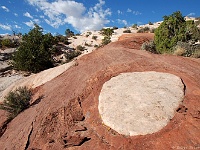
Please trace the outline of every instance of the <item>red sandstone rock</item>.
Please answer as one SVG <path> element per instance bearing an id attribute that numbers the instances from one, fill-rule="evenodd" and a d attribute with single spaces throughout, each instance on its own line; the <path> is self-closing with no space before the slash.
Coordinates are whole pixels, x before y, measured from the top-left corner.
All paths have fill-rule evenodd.
<path id="1" fill-rule="evenodd" d="M 37 150 L 58 150 L 62 149 L 79 150 L 94 150 L 120 149 L 129 150 L 138 149 L 159 150 L 164 149 L 191 148 L 195 149 L 200 148 L 200 75 L 200 59 L 187 58 L 168 55 L 159 55 L 151 54 L 145 51 L 138 50 L 144 41 L 153 39 L 153 34 L 129 34 L 128 37 L 123 37 L 119 42 L 112 43 L 89 54 L 84 56 L 77 61 L 77 65 L 72 67 L 68 70 L 56 78 L 39 87 L 35 92 L 34 100 L 42 95 L 45 97 L 20 114 L 8 124 L 5 132 L 0 138 L 0 150 L 19 150 L 24 149 Z M 112 77 L 124 72 L 133 72 L 136 71 L 155 71 L 171 73 L 181 77 L 186 87 L 184 100 L 182 106 L 177 108 L 177 112 L 169 124 L 157 133 L 141 136 L 134 136 L 132 137 L 120 135 L 111 129 L 103 125 L 98 110 L 98 99 L 102 85 Z M 2 123 L 3 117 L 0 115 Z"/>

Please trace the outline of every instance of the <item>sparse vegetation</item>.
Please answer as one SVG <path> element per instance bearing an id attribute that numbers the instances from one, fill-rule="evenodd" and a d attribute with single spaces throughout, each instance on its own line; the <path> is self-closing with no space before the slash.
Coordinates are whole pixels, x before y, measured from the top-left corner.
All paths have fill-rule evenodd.
<path id="1" fill-rule="evenodd" d="M 132 28 L 137 29 L 138 27 L 138 25 L 137 24 L 133 24 L 132 27 Z"/>
<path id="2" fill-rule="evenodd" d="M 100 33 L 104 36 L 106 36 L 111 37 L 114 32 L 114 29 L 108 28 L 104 28 L 102 29 L 101 29 Z"/>
<path id="3" fill-rule="evenodd" d="M 148 25 L 149 23 L 149 25 L 153 25 L 153 23 L 149 21 Z"/>
<path id="4" fill-rule="evenodd" d="M 68 38 L 74 36 L 74 32 L 69 29 L 66 29 L 65 32 L 66 37 Z"/>
<path id="5" fill-rule="evenodd" d="M 129 29 L 127 29 L 122 32 L 124 33 L 131 33 L 131 30 Z"/>
<path id="6" fill-rule="evenodd" d="M 84 51 L 85 49 L 86 48 L 80 45 L 79 45 L 75 48 L 80 51 Z"/>
<path id="7" fill-rule="evenodd" d="M 114 25 L 113 30 L 117 30 L 119 28 L 115 26 Z"/>
<path id="8" fill-rule="evenodd" d="M 106 45 L 110 43 L 111 41 L 111 37 L 105 36 L 102 40 L 102 45 Z"/>
<path id="9" fill-rule="evenodd" d="M 108 28 L 104 29 L 102 29 L 101 32 L 102 35 L 104 35 L 104 38 L 102 40 L 102 45 L 106 45 L 111 42 L 111 37 L 114 32 L 114 29 Z"/>
<path id="10" fill-rule="evenodd" d="M 146 42 L 142 44 L 141 49 L 141 50 L 145 50 L 155 54 L 157 54 L 156 47 L 154 41 L 149 41 L 151 42 Z"/>
<path id="11" fill-rule="evenodd" d="M 66 53 L 66 56 L 65 54 L 67 61 L 68 59 L 68 62 L 72 60 L 74 58 L 80 55 L 82 53 L 78 50 L 71 50 L 71 51 Z"/>
<path id="12" fill-rule="evenodd" d="M 1 43 L 0 45 L 4 48 L 10 48 L 15 47 L 15 46 L 14 42 L 10 39 L 3 39 L 2 38 Z"/>
<path id="13" fill-rule="evenodd" d="M 92 36 L 93 41 L 94 40 L 97 40 L 98 36 Z"/>
<path id="14" fill-rule="evenodd" d="M 16 117 L 19 113 L 28 108 L 30 105 L 31 96 L 32 96 L 31 90 L 26 87 L 20 87 L 18 88 L 14 91 L 13 92 L 11 91 L 5 98 L 5 99 L 1 105 L 0 103 L 0 109 L 4 110 L 8 112 L 8 119 L 12 119 Z"/>
<path id="15" fill-rule="evenodd" d="M 200 45 L 194 45 L 189 43 L 178 41 L 177 44 L 173 49 L 174 53 L 173 54 L 175 55 L 188 57 L 192 57 L 199 58 L 200 56 Z"/>
<path id="16" fill-rule="evenodd" d="M 146 33 L 150 32 L 150 28 L 149 27 L 145 27 L 140 29 L 136 32 L 139 33 Z"/>

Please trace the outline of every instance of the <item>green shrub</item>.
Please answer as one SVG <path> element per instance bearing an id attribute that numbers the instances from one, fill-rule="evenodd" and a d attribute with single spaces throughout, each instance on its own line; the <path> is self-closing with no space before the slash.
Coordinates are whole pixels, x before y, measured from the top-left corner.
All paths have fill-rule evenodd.
<path id="1" fill-rule="evenodd" d="M 148 42 L 146 42 L 142 44 L 141 49 L 141 50 L 145 50 L 155 54 L 157 54 L 155 43 L 152 41 Z"/>
<path id="2" fill-rule="evenodd" d="M 55 42 L 53 37 L 51 34 L 47 34 L 43 35 L 42 30 L 38 25 L 34 25 L 36 26 L 27 34 L 23 35 L 22 40 L 23 41 L 20 46 L 14 54 L 12 60 L 13 58 L 13 62 L 12 63 L 15 68 L 19 70 L 32 72 L 36 73 L 49 68 L 53 67 L 53 61 L 51 57 L 51 51 L 52 47 Z"/>
<path id="3" fill-rule="evenodd" d="M 133 24 L 132 27 L 132 28 L 137 29 L 138 25 L 137 24 Z"/>
<path id="4" fill-rule="evenodd" d="M 66 29 L 65 32 L 66 37 L 68 38 L 74 36 L 74 32 L 69 29 Z"/>
<path id="5" fill-rule="evenodd" d="M 14 91 L 13 92 L 11 91 L 5 98 L 5 99 L 1 105 L 0 103 L 0 109 L 4 110 L 8 112 L 8 119 L 13 119 L 15 117 L 21 112 L 26 109 L 30 106 L 30 102 L 32 94 L 30 90 L 26 87 L 20 87 L 18 88 Z"/>
<path id="6" fill-rule="evenodd" d="M 106 45 L 110 43 L 111 42 L 111 38 L 109 36 L 105 36 L 102 40 L 102 45 Z"/>
<path id="7" fill-rule="evenodd" d="M 114 32 L 114 29 L 108 28 L 105 29 L 104 27 L 100 32 L 103 36 L 111 37 Z"/>
<path id="8" fill-rule="evenodd" d="M 145 27 L 140 29 L 136 32 L 141 33 L 146 33 L 150 32 L 150 28 L 149 27 Z"/>
<path id="9" fill-rule="evenodd" d="M 151 22 L 147 23 L 150 25 L 153 25 L 153 23 Z"/>
<path id="10" fill-rule="evenodd" d="M 129 29 L 125 30 L 124 29 L 123 33 L 131 33 L 131 30 Z"/>
<path id="11" fill-rule="evenodd" d="M 84 51 L 85 49 L 86 48 L 80 45 L 79 45 L 75 48 L 80 51 Z"/>
<path id="12" fill-rule="evenodd" d="M 96 44 L 95 43 L 94 47 L 97 48 L 100 46 Z"/>
<path id="13" fill-rule="evenodd" d="M 159 27 L 155 30 L 155 34 L 154 41 L 156 45 L 156 48 L 159 53 L 173 53 L 173 48 L 177 43 L 179 41 L 184 42 L 188 42 L 191 40 L 197 41 L 200 37 L 200 30 L 198 29 L 193 21 L 185 21 L 185 20 L 180 11 L 176 11 L 178 12 L 175 12 L 171 15 L 167 16 L 163 16 L 164 20 Z"/>
<path id="14" fill-rule="evenodd" d="M 113 30 L 117 30 L 119 28 L 115 26 L 114 25 Z"/>
<path id="15" fill-rule="evenodd" d="M 92 36 L 93 41 L 94 40 L 97 40 L 98 36 Z"/>
<path id="16" fill-rule="evenodd" d="M 74 51 L 67 52 L 66 54 L 66 58 L 69 62 L 70 61 L 74 58 L 80 55 L 82 53 L 78 50 L 72 50 Z"/>
<path id="17" fill-rule="evenodd" d="M 11 39 L 3 39 L 1 42 L 2 47 L 10 48 L 14 47 L 14 44 Z"/>

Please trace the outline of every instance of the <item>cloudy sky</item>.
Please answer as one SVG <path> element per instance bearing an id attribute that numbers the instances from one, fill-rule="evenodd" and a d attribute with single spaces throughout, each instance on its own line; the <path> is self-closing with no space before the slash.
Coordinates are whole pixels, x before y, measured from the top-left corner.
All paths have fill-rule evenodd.
<path id="1" fill-rule="evenodd" d="M 26 33 L 33 27 L 35 22 L 43 28 L 45 32 L 50 32 L 53 34 L 64 34 L 65 30 L 68 28 L 76 33 L 80 33 L 87 30 L 98 30 L 106 26 L 115 26 L 119 27 L 130 26 L 133 24 L 145 24 L 149 22 L 149 21 L 154 22 L 161 21 L 164 15 L 169 15 L 175 11 L 180 10 L 184 16 L 200 17 L 200 0 L 0 0 L 0 34 L 4 34 L 7 33 L 12 34 L 12 31 Z"/>

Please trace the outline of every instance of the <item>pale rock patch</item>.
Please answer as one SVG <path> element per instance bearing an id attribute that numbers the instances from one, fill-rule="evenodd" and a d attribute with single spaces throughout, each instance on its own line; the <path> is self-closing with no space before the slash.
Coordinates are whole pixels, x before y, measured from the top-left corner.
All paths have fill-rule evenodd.
<path id="1" fill-rule="evenodd" d="M 121 134 L 133 136 L 138 135 L 143 135 L 150 134 L 156 132 L 160 130 L 167 125 L 167 124 L 173 117 L 177 108 L 183 100 L 184 94 L 184 84 L 180 78 L 172 74 L 166 73 L 156 72 L 150 71 L 152 72 L 144 72 L 122 73 L 117 76 L 112 78 L 103 85 L 101 92 L 99 96 L 99 103 L 98 108 L 104 124 Z"/>

